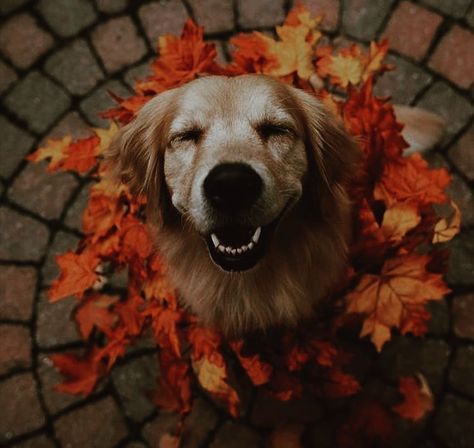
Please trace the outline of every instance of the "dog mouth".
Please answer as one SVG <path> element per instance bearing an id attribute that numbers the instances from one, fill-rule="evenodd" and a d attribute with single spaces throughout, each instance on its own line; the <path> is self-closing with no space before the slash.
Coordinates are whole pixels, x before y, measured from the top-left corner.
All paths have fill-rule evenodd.
<path id="1" fill-rule="evenodd" d="M 265 254 L 273 232 L 278 224 L 279 217 L 269 224 L 257 227 L 233 226 L 223 227 L 215 230 L 206 238 L 210 255 L 213 262 L 225 271 L 244 271 L 253 268 Z"/>

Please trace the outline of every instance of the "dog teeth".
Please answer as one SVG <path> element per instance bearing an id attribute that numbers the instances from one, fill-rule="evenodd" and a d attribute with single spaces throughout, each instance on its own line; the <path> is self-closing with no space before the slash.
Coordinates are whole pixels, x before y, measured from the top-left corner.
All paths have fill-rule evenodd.
<path id="1" fill-rule="evenodd" d="M 230 246 L 224 246 L 220 241 L 216 234 L 214 233 L 211 234 L 211 239 L 214 246 L 217 250 L 223 254 L 240 255 L 247 252 L 252 250 L 259 241 L 261 234 L 262 229 L 259 226 L 255 231 L 251 238 L 251 241 L 247 244 L 237 248 Z"/>
<path id="2" fill-rule="evenodd" d="M 261 233 L 261 227 L 258 227 L 254 233 L 252 237 L 252 241 L 256 244 L 258 243 Z"/>
<path id="3" fill-rule="evenodd" d="M 213 243 L 215 247 L 215 248 L 219 248 L 218 247 L 220 243 L 220 242 L 217 236 L 213 233 L 212 235 L 211 233 L 211 238 Z"/>

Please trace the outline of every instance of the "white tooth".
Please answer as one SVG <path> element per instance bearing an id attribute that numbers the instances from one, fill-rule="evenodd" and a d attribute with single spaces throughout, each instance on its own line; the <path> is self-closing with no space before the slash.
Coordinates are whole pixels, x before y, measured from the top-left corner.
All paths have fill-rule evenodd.
<path id="1" fill-rule="evenodd" d="M 254 249 L 252 248 L 256 245 L 252 242 L 250 242 L 247 246 L 249 250 Z"/>
<path id="2" fill-rule="evenodd" d="M 226 247 L 225 249 L 228 254 L 230 254 L 232 250 L 232 248 L 230 247 Z"/>
<path id="3" fill-rule="evenodd" d="M 258 227 L 255 232 L 253 236 L 252 235 L 252 240 L 255 244 L 258 243 L 261 233 L 261 227 Z"/>
<path id="4" fill-rule="evenodd" d="M 212 235 L 211 233 L 211 239 L 216 249 L 219 246 L 220 242 L 217 236 L 213 233 Z"/>
<path id="5" fill-rule="evenodd" d="M 236 249 L 232 249 L 231 253 L 233 254 L 231 255 L 235 255 L 237 252 L 237 250 Z"/>
<path id="6" fill-rule="evenodd" d="M 238 254 L 241 254 L 243 250 L 240 248 L 238 248 L 237 251 Z"/>
<path id="7" fill-rule="evenodd" d="M 241 248 L 242 252 L 246 252 L 248 249 L 248 247 L 246 246 L 242 246 Z"/>
<path id="8" fill-rule="evenodd" d="M 224 252 L 225 251 L 225 247 L 223 245 L 219 245 L 218 248 L 218 249 L 220 252 Z"/>

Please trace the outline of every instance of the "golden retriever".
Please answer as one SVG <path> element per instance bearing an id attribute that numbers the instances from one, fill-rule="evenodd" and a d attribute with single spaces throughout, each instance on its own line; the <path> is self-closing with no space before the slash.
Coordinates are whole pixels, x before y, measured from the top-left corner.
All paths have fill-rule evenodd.
<path id="1" fill-rule="evenodd" d="M 345 267 L 351 228 L 351 203 L 346 187 L 354 173 L 360 156 L 358 147 L 339 122 L 314 96 L 263 75 L 245 75 L 236 77 L 209 76 L 195 80 L 181 87 L 160 94 L 146 104 L 133 121 L 123 128 L 113 142 L 107 154 L 120 176 L 134 191 L 145 194 L 149 203 L 148 222 L 152 225 L 158 249 L 167 263 L 171 280 L 177 286 L 180 300 L 206 324 L 218 327 L 228 335 L 238 335 L 249 331 L 282 325 L 293 325 L 300 319 L 310 317 L 318 303 L 337 284 Z"/>

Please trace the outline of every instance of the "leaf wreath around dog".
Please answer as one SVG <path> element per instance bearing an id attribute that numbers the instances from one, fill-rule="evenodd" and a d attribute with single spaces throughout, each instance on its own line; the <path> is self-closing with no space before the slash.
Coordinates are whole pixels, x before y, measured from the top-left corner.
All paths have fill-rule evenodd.
<path id="1" fill-rule="evenodd" d="M 226 66 L 216 62 L 216 46 L 203 40 L 203 29 L 188 20 L 180 37 L 169 35 L 158 38 L 158 57 L 151 63 L 152 75 L 135 85 L 135 94 L 128 99 L 113 95 L 118 105 L 102 114 L 111 121 L 109 129 L 93 129 L 89 138 L 73 141 L 70 136 L 51 141 L 28 157 L 30 161 L 49 160 L 49 171 L 73 171 L 94 181 L 82 222 L 83 238 L 76 250 L 57 256 L 61 274 L 48 291 L 51 303 L 73 295 L 78 299 L 74 317 L 88 349 L 80 354 L 53 354 L 52 361 L 65 378 L 57 391 L 88 395 L 139 338 L 151 334 L 157 346 L 160 369 L 157 388 L 150 396 L 155 405 L 184 417 L 192 408 L 195 395 L 205 393 L 237 419 L 243 412 L 238 383 L 246 382 L 285 402 L 307 394 L 328 400 L 356 395 L 357 410 L 340 427 L 337 446 L 355 446 L 357 440 L 385 441 L 393 430 L 393 412 L 411 420 L 420 420 L 434 405 L 427 383 L 421 375 L 400 379 L 400 404 L 388 409 L 361 394 L 361 383 L 352 366 L 354 355 L 346 345 L 347 335 L 359 331 L 361 339 L 368 336 L 379 353 L 394 331 L 420 336 L 426 333 L 430 315 L 424 305 L 450 293 L 442 278 L 445 271 L 446 253 L 438 245 L 450 240 L 460 230 L 459 210 L 444 193 L 451 179 L 446 169 L 430 169 L 420 155 L 403 156 L 406 145 L 389 101 L 372 95 L 374 83 L 381 74 L 393 68 L 382 61 L 388 50 L 388 42 L 373 42 L 366 52 L 355 45 L 337 51 L 321 43 L 320 18 L 313 18 L 303 6 L 296 6 L 276 32 L 276 39 L 258 32 L 237 35 L 230 40 L 233 47 L 232 62 Z M 249 73 L 264 73 L 314 94 L 343 121 L 348 131 L 358 139 L 364 162 L 350 191 L 354 204 L 354 237 L 347 271 L 338 291 L 328 298 L 317 319 L 290 330 L 278 330 L 229 342 L 215 329 L 202 327 L 196 318 L 180 306 L 166 273 L 166 267 L 153 248 L 146 225 L 145 198 L 133 196 L 125 185 L 114 185 L 102 155 L 120 126 L 132 120 L 139 109 L 155 95 L 208 74 L 234 76 Z M 124 289 L 112 289 L 110 279 L 119 274 L 128 276 Z M 299 436 L 280 428 L 271 437 L 295 441 Z M 181 425 L 169 440 L 179 437 Z"/>

